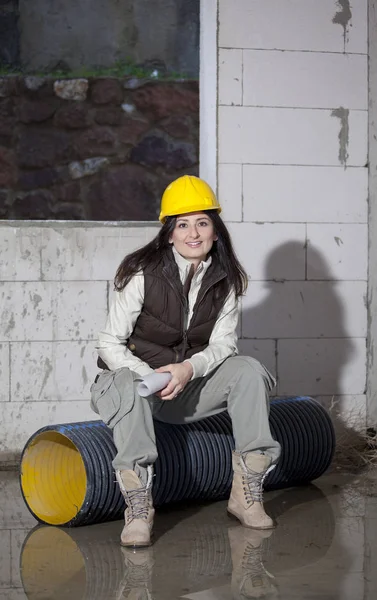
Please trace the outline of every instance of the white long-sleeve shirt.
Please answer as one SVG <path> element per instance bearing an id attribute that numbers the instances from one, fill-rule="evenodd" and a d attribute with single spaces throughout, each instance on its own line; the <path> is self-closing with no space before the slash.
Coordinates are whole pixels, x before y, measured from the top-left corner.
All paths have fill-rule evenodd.
<path id="1" fill-rule="evenodd" d="M 140 272 L 132 278 L 125 288 L 120 293 L 115 290 L 105 328 L 99 333 L 97 349 L 99 355 L 109 368 L 113 370 L 123 367 L 127 367 L 143 377 L 154 371 L 149 365 L 136 356 L 127 348 L 126 344 L 134 329 L 135 324 L 143 306 L 144 300 L 144 274 Z M 237 328 L 239 308 L 234 292 L 230 292 L 214 326 L 207 348 L 195 354 L 188 360 L 193 368 L 193 379 L 199 377 L 207 375 L 227 358 L 237 354 Z M 187 328 L 191 320 L 193 310 L 203 278 L 212 261 L 210 256 L 207 261 L 201 262 L 194 274 L 191 284 L 188 299 L 189 306 Z M 184 258 L 173 248 L 174 257 L 177 263 L 182 284 L 184 285 L 192 264 Z"/>

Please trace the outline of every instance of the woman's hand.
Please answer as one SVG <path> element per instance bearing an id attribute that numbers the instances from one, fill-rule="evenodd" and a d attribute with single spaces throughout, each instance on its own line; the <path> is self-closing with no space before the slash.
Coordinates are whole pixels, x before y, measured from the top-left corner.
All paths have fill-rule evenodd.
<path id="1" fill-rule="evenodd" d="M 181 362 L 183 363 L 172 364 L 161 367 L 155 371 L 158 373 L 163 373 L 168 372 L 172 374 L 172 379 L 166 387 L 157 394 L 162 400 L 172 400 L 183 390 L 193 374 L 193 368 L 190 362 Z"/>

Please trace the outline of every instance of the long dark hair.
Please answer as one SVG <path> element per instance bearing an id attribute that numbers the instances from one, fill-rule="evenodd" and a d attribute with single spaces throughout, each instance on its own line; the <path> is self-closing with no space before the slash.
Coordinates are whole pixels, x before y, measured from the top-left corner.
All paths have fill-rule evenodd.
<path id="1" fill-rule="evenodd" d="M 137 273 L 149 266 L 158 263 L 170 246 L 169 241 L 176 224 L 177 217 L 167 217 L 166 221 L 155 238 L 146 245 L 125 257 L 118 268 L 116 274 L 114 281 L 116 291 L 122 291 L 132 278 Z M 236 297 L 243 295 L 246 291 L 248 282 L 246 273 L 236 256 L 229 233 L 224 223 L 216 210 L 202 211 L 209 216 L 213 222 L 215 234 L 219 237 L 213 245 L 210 254 L 217 259 L 220 265 L 227 275 L 226 281 L 228 290 L 234 289 Z"/>

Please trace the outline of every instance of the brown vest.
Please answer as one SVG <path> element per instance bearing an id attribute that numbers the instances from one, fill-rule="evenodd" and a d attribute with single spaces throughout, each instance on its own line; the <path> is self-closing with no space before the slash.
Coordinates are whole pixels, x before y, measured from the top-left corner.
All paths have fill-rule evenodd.
<path id="1" fill-rule="evenodd" d="M 187 319 L 188 301 L 184 294 L 178 268 L 171 249 L 158 264 L 144 269 L 144 303 L 127 346 L 133 354 L 154 368 L 173 363 L 181 362 L 207 347 L 213 329 L 220 311 L 224 304 L 227 295 L 226 274 L 214 257 L 203 278 L 188 329 L 185 331 L 184 323 Z"/>

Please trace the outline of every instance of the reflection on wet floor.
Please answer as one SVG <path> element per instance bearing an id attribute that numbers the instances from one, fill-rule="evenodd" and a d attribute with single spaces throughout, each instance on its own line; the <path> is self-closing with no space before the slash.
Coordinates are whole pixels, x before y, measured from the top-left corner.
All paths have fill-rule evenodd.
<path id="1" fill-rule="evenodd" d="M 273 532 L 260 532 L 244 528 L 226 516 L 226 502 L 163 508 L 157 512 L 154 546 L 135 552 L 119 547 L 119 536 L 122 525 L 121 521 L 74 529 L 64 529 L 37 525 L 25 506 L 20 493 L 16 474 L 4 472 L 0 474 L 0 600 L 172 600 L 184 598 L 191 600 L 242 600 L 257 598 L 289 600 L 374 600 L 377 596 L 377 478 L 335 474 L 321 478 L 315 485 L 266 494 L 266 509 L 279 523 Z"/>

